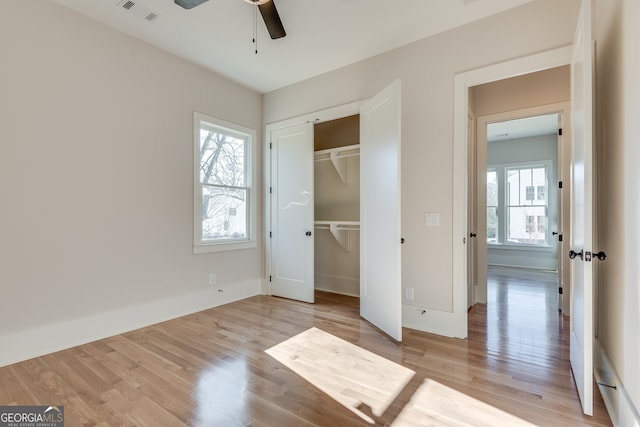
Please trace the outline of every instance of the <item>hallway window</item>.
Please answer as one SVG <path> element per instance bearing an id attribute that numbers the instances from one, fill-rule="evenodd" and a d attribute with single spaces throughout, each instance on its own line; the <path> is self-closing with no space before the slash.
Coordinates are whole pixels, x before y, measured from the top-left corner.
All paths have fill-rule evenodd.
<path id="1" fill-rule="evenodd" d="M 494 168 L 493 170 L 488 170 L 487 175 L 487 243 L 498 243 L 498 237 L 498 181 L 497 172 Z"/>
<path id="2" fill-rule="evenodd" d="M 506 165 L 493 166 L 487 170 L 487 243 L 494 244 L 533 246 L 548 246 L 547 232 L 549 220 L 548 213 L 548 175 L 551 165 L 551 161 L 532 164 Z"/>

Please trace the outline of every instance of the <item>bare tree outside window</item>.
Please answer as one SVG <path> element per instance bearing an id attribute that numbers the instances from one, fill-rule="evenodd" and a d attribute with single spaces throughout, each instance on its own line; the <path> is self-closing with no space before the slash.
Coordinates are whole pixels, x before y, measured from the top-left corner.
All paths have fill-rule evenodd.
<path id="1" fill-rule="evenodd" d="M 248 239 L 248 208 L 247 199 L 249 189 L 246 182 L 246 162 L 248 137 L 222 128 L 208 124 L 200 127 L 200 171 L 201 197 L 202 241 L 239 240 Z"/>

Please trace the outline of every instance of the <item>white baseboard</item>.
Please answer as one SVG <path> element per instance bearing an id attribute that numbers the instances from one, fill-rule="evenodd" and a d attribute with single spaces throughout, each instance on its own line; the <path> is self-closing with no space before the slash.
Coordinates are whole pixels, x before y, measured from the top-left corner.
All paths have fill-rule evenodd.
<path id="1" fill-rule="evenodd" d="M 172 298 L 154 301 L 88 317 L 53 324 L 30 330 L 17 332 L 13 334 L 0 336 L 0 367 L 94 341 L 200 311 L 261 294 L 261 279 L 214 287 Z"/>
<path id="2" fill-rule="evenodd" d="M 629 427 L 640 427 L 640 415 L 637 408 L 635 407 L 622 382 L 618 376 L 609 358 L 597 339 L 594 339 L 594 373 L 599 390 L 601 394 L 610 417 L 614 426 Z"/>
<path id="3" fill-rule="evenodd" d="M 402 326 L 408 328 L 449 337 L 462 339 L 466 338 L 467 327 L 466 322 L 466 316 L 464 316 L 464 323 L 461 322 L 460 316 L 456 316 L 453 312 L 440 311 L 418 306 L 402 304 Z"/>
<path id="4" fill-rule="evenodd" d="M 317 287 L 315 287 L 315 290 L 320 291 L 322 291 L 335 294 L 348 296 L 353 297 L 358 297 L 359 299 L 359 293 L 350 293 L 338 291 L 332 289 L 328 289 Z"/>
<path id="5" fill-rule="evenodd" d="M 360 286 L 359 278 L 344 277 L 319 273 L 316 272 L 314 277 L 315 283 L 315 289 L 340 294 L 352 296 L 359 296 Z"/>

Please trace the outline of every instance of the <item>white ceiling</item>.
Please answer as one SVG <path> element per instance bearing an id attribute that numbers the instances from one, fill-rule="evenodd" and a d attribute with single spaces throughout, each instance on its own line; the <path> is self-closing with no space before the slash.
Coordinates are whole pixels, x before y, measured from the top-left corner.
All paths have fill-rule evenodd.
<path id="1" fill-rule="evenodd" d="M 287 33 L 286 38 L 271 40 L 258 12 L 258 54 L 254 54 L 253 35 L 253 18 L 256 7 L 241 0 L 211 0 L 192 9 L 186 10 L 174 4 L 174 0 L 132 0 L 137 4 L 128 11 L 121 6 L 122 0 L 53 0 L 61 4 L 128 34 L 263 93 L 327 72 L 415 41 L 524 4 L 534 0 L 274 0 Z M 151 22 L 145 19 L 149 12 L 156 14 L 157 18 Z"/>
<path id="2" fill-rule="evenodd" d="M 487 124 L 487 142 L 510 140 L 527 137 L 554 134 L 558 133 L 558 114 L 543 115 L 494 123 Z"/>

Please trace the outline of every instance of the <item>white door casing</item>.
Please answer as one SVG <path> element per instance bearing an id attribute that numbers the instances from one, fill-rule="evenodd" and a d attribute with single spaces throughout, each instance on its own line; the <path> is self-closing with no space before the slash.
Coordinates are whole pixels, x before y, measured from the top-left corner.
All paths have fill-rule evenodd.
<path id="1" fill-rule="evenodd" d="M 363 104 L 360 109 L 360 159 L 361 163 L 360 238 L 360 311 L 360 315 L 397 341 L 402 341 L 401 259 L 400 175 L 401 103 L 401 85 L 398 79 L 374 97 Z"/>
<path id="2" fill-rule="evenodd" d="M 476 208 L 477 198 L 476 184 L 477 178 L 477 173 L 476 169 L 477 163 L 477 147 L 474 130 L 475 122 L 473 115 L 469 113 L 468 120 L 468 180 L 469 202 L 467 206 L 468 212 L 467 216 L 469 233 L 467 247 L 467 309 L 476 303 L 476 297 L 475 293 L 476 287 L 476 275 L 477 251 L 478 241 L 477 237 L 478 233 Z"/>
<path id="3" fill-rule="evenodd" d="M 571 155 L 570 250 L 579 253 L 570 261 L 571 275 L 570 318 L 570 360 L 574 378 L 585 414 L 592 415 L 593 411 L 593 265 L 592 257 L 593 247 L 593 207 L 595 202 L 593 196 L 593 45 L 591 32 L 592 14 L 592 0 L 583 0 L 575 34 L 571 67 L 572 135 Z"/>
<path id="4" fill-rule="evenodd" d="M 563 301 L 564 289 L 564 272 L 566 256 L 563 231 L 564 233 L 564 200 L 563 195 L 564 185 L 570 183 L 563 183 L 564 169 L 564 144 L 561 131 L 559 132 L 557 142 L 558 152 L 557 156 L 558 160 L 557 172 L 557 181 L 564 184 L 558 186 L 557 197 L 557 224 L 556 231 L 557 235 L 555 235 L 557 243 L 557 269 L 558 287 L 559 291 L 558 296 L 558 309 L 560 314 L 564 315 Z M 563 114 L 558 114 L 558 128 L 563 130 Z"/>
<path id="5" fill-rule="evenodd" d="M 314 303 L 314 246 L 313 233 L 314 229 L 313 166 L 313 124 L 309 122 L 271 131 L 270 139 L 271 143 L 271 218 L 272 222 L 271 233 L 271 295 Z"/>

